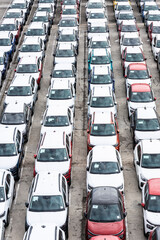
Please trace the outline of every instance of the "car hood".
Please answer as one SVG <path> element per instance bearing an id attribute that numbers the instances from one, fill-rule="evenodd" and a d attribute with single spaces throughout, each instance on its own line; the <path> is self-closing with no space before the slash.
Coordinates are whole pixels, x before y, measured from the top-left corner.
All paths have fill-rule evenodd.
<path id="1" fill-rule="evenodd" d="M 90 39 L 95 36 L 102 36 L 108 38 L 109 37 L 109 33 L 108 32 L 106 33 L 88 33 L 88 39 Z"/>
<path id="2" fill-rule="evenodd" d="M 52 131 L 61 132 L 65 132 L 67 134 L 71 134 L 73 130 L 73 128 L 71 124 L 70 126 L 66 126 L 56 127 L 48 127 L 42 126 L 41 129 L 41 134 L 44 134 L 46 132 L 52 132 L 50 131 L 54 132 Z"/>
<path id="3" fill-rule="evenodd" d="M 15 129 L 15 126 L 20 132 L 21 130 L 22 134 L 26 132 L 26 124 L 21 124 L 15 125 L 17 124 L 13 125 L 9 125 L 5 124 L 4 126 L 4 124 L 0 124 L 0 127 L 4 127 L 5 126 L 10 128 L 11 129 Z"/>
<path id="4" fill-rule="evenodd" d="M 92 115 L 94 112 L 107 112 L 108 113 L 113 112 L 114 116 L 115 115 L 117 114 L 116 109 L 117 108 L 113 107 L 99 108 L 89 107 L 88 110 L 88 114 Z"/>
<path id="5" fill-rule="evenodd" d="M 134 109 L 141 108 L 139 107 L 143 108 L 146 107 L 155 108 L 156 110 L 156 106 L 155 101 L 151 102 L 141 103 L 135 102 L 131 102 L 127 103 L 130 105 L 128 106 Z"/>
<path id="6" fill-rule="evenodd" d="M 51 83 L 52 85 L 52 81 L 57 81 L 55 80 L 63 79 L 64 81 L 67 80 L 65 81 L 70 81 L 70 84 L 71 82 L 74 86 L 75 81 L 75 77 L 69 78 L 53 78 L 52 76 Z"/>
<path id="7" fill-rule="evenodd" d="M 64 106 L 68 108 L 69 107 L 73 108 L 71 107 L 74 106 L 74 99 L 72 98 L 73 99 L 63 100 L 50 100 L 50 98 L 47 102 L 47 106 L 53 106 L 53 107 L 58 105 L 59 106 Z"/>
<path id="8" fill-rule="evenodd" d="M 136 63 L 140 63 L 141 65 L 141 63 L 145 64 L 146 62 L 145 61 L 139 62 L 129 62 L 125 61 L 124 63 L 124 67 L 127 68 L 129 64 Z"/>
<path id="9" fill-rule="evenodd" d="M 9 156 L 3 157 L 5 156 L 0 156 L 0 168 L 3 169 L 9 169 L 15 167 L 18 161 L 18 156 L 17 155 L 15 156 Z"/>
<path id="10" fill-rule="evenodd" d="M 17 76 L 23 76 L 23 74 L 26 76 L 30 77 L 32 74 L 32 77 L 36 80 L 37 80 L 39 76 L 39 72 L 35 73 L 18 73 L 16 72 L 15 76 L 19 75 Z"/>
<path id="11" fill-rule="evenodd" d="M 33 99 L 33 97 L 31 96 L 15 96 L 17 97 L 13 96 L 7 96 L 5 100 L 5 104 L 7 104 L 18 101 L 19 102 L 23 103 L 23 102 L 27 104 L 28 104 L 32 103 Z"/>
<path id="12" fill-rule="evenodd" d="M 135 140 L 136 138 L 139 142 L 139 140 L 150 139 L 160 139 L 160 130 L 156 131 L 139 131 L 135 130 Z"/>
<path id="13" fill-rule="evenodd" d="M 88 220 L 88 230 L 92 232 L 93 234 L 100 235 L 115 235 L 119 233 L 123 230 L 123 220 L 122 220 L 118 222 L 102 223 L 92 222 Z"/>
<path id="14" fill-rule="evenodd" d="M 67 172 L 69 169 L 70 161 L 60 162 L 40 162 L 36 160 L 35 163 L 35 170 L 36 172 L 47 171 L 57 171 L 63 174 Z"/>
<path id="15" fill-rule="evenodd" d="M 23 57 L 27 57 L 25 56 L 29 57 L 27 56 L 35 57 L 36 55 L 37 58 L 42 57 L 42 52 L 19 52 L 18 59 L 22 58 Z"/>
<path id="16" fill-rule="evenodd" d="M 135 79 L 137 80 L 131 79 L 126 79 L 126 84 L 130 84 L 129 85 L 136 83 L 146 83 L 150 85 L 151 87 L 151 79 L 149 78 L 147 79 Z"/>
<path id="17" fill-rule="evenodd" d="M 156 225 L 160 225 L 160 213 L 158 213 L 146 211 L 146 218 L 151 224 Z"/>
<path id="18" fill-rule="evenodd" d="M 61 33 L 61 31 L 66 29 L 71 30 L 73 29 L 74 30 L 78 32 L 78 26 L 76 27 L 59 27 L 58 29 Z"/>
<path id="19" fill-rule="evenodd" d="M 55 64 L 60 63 L 67 63 L 65 62 L 70 63 L 75 63 L 75 57 L 55 57 L 54 62 Z"/>
<path id="20" fill-rule="evenodd" d="M 94 23 L 98 21 L 100 23 L 107 23 L 107 18 L 101 19 L 90 19 L 89 17 L 87 24 L 88 25 Z"/>
<path id="21" fill-rule="evenodd" d="M 96 145 L 116 145 L 117 143 L 117 138 L 116 134 L 115 136 L 91 136 L 90 134 L 90 144 L 95 146 Z"/>
<path id="22" fill-rule="evenodd" d="M 70 41 L 64 42 L 60 41 L 60 43 L 64 44 L 68 44 L 71 45 L 71 44 L 75 47 L 77 47 L 77 43 L 78 45 L 77 41 Z"/>

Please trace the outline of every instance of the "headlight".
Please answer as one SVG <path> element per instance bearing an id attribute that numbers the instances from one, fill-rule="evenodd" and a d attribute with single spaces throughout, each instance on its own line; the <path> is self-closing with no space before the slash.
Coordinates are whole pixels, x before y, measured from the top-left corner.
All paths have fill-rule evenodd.
<path id="1" fill-rule="evenodd" d="M 147 225 L 146 225 L 148 229 L 152 230 L 155 226 L 147 220 Z"/>
<path id="2" fill-rule="evenodd" d="M 120 190 L 124 189 L 123 188 L 123 184 L 122 184 L 118 187 L 116 187 Z"/>
<path id="3" fill-rule="evenodd" d="M 125 238 L 124 237 L 124 234 L 123 234 L 118 237 L 121 239 Z"/>
<path id="4" fill-rule="evenodd" d="M 0 213 L 0 218 L 4 217 L 5 215 L 5 210 L 1 215 Z"/>
<path id="5" fill-rule="evenodd" d="M 141 174 L 140 173 L 141 180 L 146 182 L 148 180 Z"/>
<path id="6" fill-rule="evenodd" d="M 73 108 L 74 106 L 75 105 L 71 105 L 70 107 L 69 105 L 69 108 Z"/>
<path id="7" fill-rule="evenodd" d="M 91 190 L 94 188 L 88 184 L 88 190 L 92 191 Z"/>

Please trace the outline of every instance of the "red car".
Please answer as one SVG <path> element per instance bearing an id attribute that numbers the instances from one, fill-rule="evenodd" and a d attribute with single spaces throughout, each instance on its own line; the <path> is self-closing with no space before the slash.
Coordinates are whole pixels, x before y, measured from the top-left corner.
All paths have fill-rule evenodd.
<path id="1" fill-rule="evenodd" d="M 86 221 L 86 238 L 87 240 L 99 235 L 115 235 L 121 239 L 124 240 L 126 239 L 126 231 L 125 220 L 126 214 L 124 204 L 124 200 L 123 196 L 118 189 L 114 187 L 104 186 L 102 187 L 97 187 L 92 189 L 92 190 L 88 195 L 87 200 L 86 211 L 85 215 L 87 220 Z"/>
<path id="2" fill-rule="evenodd" d="M 98 235 L 100 236 L 93 237 L 89 240 L 120 240 L 120 238 L 116 236 L 108 235 Z"/>
<path id="3" fill-rule="evenodd" d="M 159 22 L 152 22 L 148 27 L 148 36 L 150 40 L 150 43 L 152 43 L 152 41 L 157 34 L 160 34 L 160 26 Z"/>

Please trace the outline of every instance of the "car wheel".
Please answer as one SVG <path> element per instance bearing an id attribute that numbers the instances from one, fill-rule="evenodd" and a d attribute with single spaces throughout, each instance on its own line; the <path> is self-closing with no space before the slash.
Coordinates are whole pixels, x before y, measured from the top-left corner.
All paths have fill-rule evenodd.
<path id="1" fill-rule="evenodd" d="M 8 209 L 6 220 L 5 226 L 6 228 L 9 224 L 10 220 L 10 211 Z"/>

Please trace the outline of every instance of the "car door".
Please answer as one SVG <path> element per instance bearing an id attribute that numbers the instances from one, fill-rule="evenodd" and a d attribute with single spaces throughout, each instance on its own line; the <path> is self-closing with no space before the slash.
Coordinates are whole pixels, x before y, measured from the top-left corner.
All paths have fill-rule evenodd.
<path id="1" fill-rule="evenodd" d="M 139 180 L 140 173 L 142 172 L 140 170 L 141 166 L 140 168 L 141 162 L 141 157 L 142 153 L 141 144 L 140 142 L 136 147 L 135 151 L 136 155 L 135 164 L 136 172 L 138 180 Z"/>
<path id="2" fill-rule="evenodd" d="M 8 206 L 7 208 L 11 209 L 13 198 L 14 185 L 12 179 L 11 180 L 11 175 L 8 173 L 5 180 L 6 197 L 7 201 L 7 206 Z"/>
<path id="3" fill-rule="evenodd" d="M 32 78 L 31 83 L 32 94 L 33 100 L 34 105 L 37 99 L 37 93 L 38 95 L 37 91 L 38 87 L 37 83 L 34 78 Z"/>

